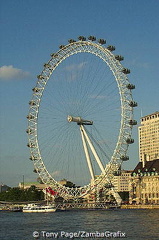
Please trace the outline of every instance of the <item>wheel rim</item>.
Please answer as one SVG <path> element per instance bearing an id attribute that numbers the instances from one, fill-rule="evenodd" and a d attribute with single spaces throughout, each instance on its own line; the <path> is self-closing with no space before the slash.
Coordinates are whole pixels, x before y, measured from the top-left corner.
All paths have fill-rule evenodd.
<path id="1" fill-rule="evenodd" d="M 116 58 L 111 51 L 99 44 L 89 41 L 77 41 L 62 47 L 57 53 L 53 54 L 49 62 L 45 64 L 42 73 L 38 76 L 38 80 L 36 86 L 33 90 L 33 96 L 30 102 L 30 108 L 28 116 L 28 126 L 29 146 L 31 154 L 31 160 L 33 160 L 35 168 L 44 183 L 52 187 L 62 195 L 66 195 L 76 197 L 80 197 L 84 194 L 92 189 L 92 185 L 88 184 L 79 188 L 70 189 L 63 186 L 57 182 L 47 169 L 56 172 L 58 175 L 58 170 L 50 169 L 49 164 L 45 164 L 46 154 L 47 150 L 43 156 L 42 149 L 46 149 L 47 141 L 43 147 L 39 140 L 46 134 L 38 128 L 42 124 L 41 120 L 42 116 L 42 111 L 46 106 L 46 102 L 43 101 L 49 92 L 49 81 L 51 82 L 50 78 L 55 75 L 55 78 L 60 75 L 60 65 L 62 70 L 67 66 L 62 64 L 66 61 L 79 55 L 85 54 L 97 57 L 108 69 L 114 79 L 118 92 L 118 98 L 120 101 L 120 122 L 118 122 L 118 134 L 112 155 L 112 157 L 108 156 L 109 160 L 107 164 L 103 163 L 105 167 L 105 177 L 110 180 L 114 176 L 114 172 L 118 170 L 123 160 L 123 155 L 125 158 L 128 147 L 127 139 L 131 139 L 132 124 L 131 126 L 128 121 L 133 120 L 133 106 L 129 105 L 133 102 L 131 89 L 128 88 L 129 82 L 126 74 L 123 73 L 123 67 L 120 62 Z M 64 111 L 67 112 L 65 119 L 67 125 L 69 124 L 66 120 L 68 114 L 78 115 L 81 116 L 84 106 L 83 104 L 80 111 L 74 112 L 70 110 Z M 81 74 L 78 68 L 82 68 L 87 62 L 85 57 L 85 61 L 81 62 L 79 61 L 77 65 L 68 65 L 70 69 L 74 67 Z M 101 94 L 104 93 L 94 85 L 94 89 L 97 88 L 96 95 L 92 96 L 96 101 L 101 98 L 106 96 Z M 103 174 L 98 174 L 99 176 L 96 181 L 97 184 L 103 178 Z M 72 71 L 68 78 L 72 81 L 74 77 Z M 60 85 L 54 79 L 53 83 L 59 87 Z M 85 95 L 89 96 L 90 91 L 85 91 Z M 83 86 L 82 84 L 80 85 L 76 85 L 76 89 Z M 61 86 L 65 86 L 64 80 Z M 80 105 L 76 103 L 76 109 Z M 108 89 L 111 82 L 106 86 Z M 119 108 L 119 101 L 116 107 Z M 64 98 L 62 103 L 66 103 Z M 58 119 L 56 119 L 56 124 L 58 124 Z M 57 102 L 62 106 L 58 99 Z M 110 88 L 110 94 L 113 88 Z M 74 95 L 73 90 L 72 92 L 71 96 Z M 89 103 L 87 99 L 87 107 Z M 99 107 L 97 103 L 95 107 Z M 53 92 L 54 96 L 57 93 Z M 62 95 L 59 91 L 59 96 Z M 101 139 L 98 139 L 98 144 Z M 60 151 L 64 151 L 61 148 Z M 81 117 L 87 117 L 87 113 L 86 116 Z M 68 101 L 67 104 L 69 106 Z M 69 100 L 73 99 L 66 99 Z"/>

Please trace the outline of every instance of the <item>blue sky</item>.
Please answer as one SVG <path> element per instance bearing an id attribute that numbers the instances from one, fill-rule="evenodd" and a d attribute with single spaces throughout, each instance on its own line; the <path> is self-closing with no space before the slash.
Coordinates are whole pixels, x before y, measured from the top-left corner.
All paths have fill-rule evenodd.
<path id="1" fill-rule="evenodd" d="M 1 22 L 0 30 L 1 34 L 0 45 L 0 60 L 1 64 L 0 75 L 0 127 L 1 131 L 0 142 L 0 182 L 11 186 L 15 186 L 21 181 L 24 174 L 26 181 L 36 180 L 36 176 L 32 172 L 32 163 L 28 160 L 29 156 L 29 151 L 26 146 L 27 142 L 27 137 L 25 131 L 27 127 L 27 123 L 26 116 L 29 110 L 28 103 L 31 98 L 33 88 L 36 82 L 36 76 L 43 70 L 43 64 L 50 59 L 50 54 L 57 51 L 59 45 L 66 44 L 68 39 L 72 38 L 76 39 L 80 35 L 86 36 L 93 35 L 99 38 L 103 38 L 107 40 L 108 44 L 116 46 L 115 54 L 120 54 L 124 56 L 123 66 L 131 69 L 130 81 L 137 86 L 133 93 L 134 98 L 138 103 L 138 107 L 135 111 L 135 118 L 139 123 L 141 115 L 147 115 L 159 110 L 159 69 L 158 64 L 159 48 L 158 44 L 159 40 L 159 19 L 158 15 L 159 7 L 159 1 L 155 0 L 82 0 L 44 0 L 1 0 L 1 8 L 0 12 Z M 135 144 L 131 148 L 129 152 L 131 157 L 125 168 L 130 169 L 134 168 L 138 160 L 138 144 L 137 127 L 134 131 Z"/>

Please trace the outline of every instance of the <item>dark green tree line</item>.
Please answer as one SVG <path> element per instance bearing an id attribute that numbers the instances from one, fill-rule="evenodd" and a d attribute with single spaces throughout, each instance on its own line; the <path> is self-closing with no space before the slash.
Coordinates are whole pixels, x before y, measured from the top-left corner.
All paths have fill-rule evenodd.
<path id="1" fill-rule="evenodd" d="M 34 201 L 43 200 L 44 198 L 44 193 L 40 190 L 39 190 L 34 186 L 29 187 L 31 188 L 25 189 L 21 189 L 17 187 L 13 188 L 11 188 L 7 191 L 5 192 L 1 192 L 0 195 L 0 201 Z"/>

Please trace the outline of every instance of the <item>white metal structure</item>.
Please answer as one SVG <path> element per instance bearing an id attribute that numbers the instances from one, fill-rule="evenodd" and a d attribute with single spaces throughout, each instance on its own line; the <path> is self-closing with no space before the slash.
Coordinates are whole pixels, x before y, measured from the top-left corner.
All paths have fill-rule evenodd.
<path id="1" fill-rule="evenodd" d="M 96 40 L 95 36 L 90 36 L 87 41 L 85 37 L 80 36 L 77 42 L 71 38 L 68 45 L 61 45 L 59 50 L 55 53 L 51 54 L 51 59 L 44 65 L 44 69 L 38 77 L 36 85 L 33 89 L 33 95 L 31 101 L 29 102 L 30 108 L 28 116 L 28 127 L 27 131 L 29 139 L 28 145 L 31 154 L 30 158 L 34 164 L 35 172 L 37 172 L 44 183 L 49 186 L 61 196 L 68 199 L 71 198 L 77 199 L 82 197 L 96 188 L 100 189 L 107 184 L 111 185 L 111 180 L 121 167 L 122 162 L 129 159 L 126 153 L 129 145 L 135 141 L 131 138 L 132 128 L 137 123 L 133 118 L 133 109 L 137 104 L 132 97 L 132 90 L 136 87 L 129 83 L 127 75 L 130 71 L 121 65 L 122 56 L 113 54 L 114 46 L 105 46 L 106 41 L 102 39 Z M 81 187 L 70 188 L 63 186 L 58 182 L 60 173 L 62 178 L 66 178 L 74 183 L 75 179 L 87 177 L 91 182 Z M 111 186 L 111 190 L 118 203 L 121 201 Z M 63 173 L 66 169 L 71 172 L 70 178 Z M 73 164 L 78 169 L 73 177 Z M 86 159 L 85 163 L 78 164 L 82 158 Z M 85 164 L 87 162 L 88 170 L 86 173 L 86 168 Z M 85 167 L 80 171 L 79 165 Z M 98 170 L 96 174 L 95 170 L 98 165 Z M 73 161 L 69 164 L 70 158 Z M 81 175 L 84 171 L 84 177 Z M 90 173 L 90 177 L 88 178 L 88 173 Z M 57 166 L 61 167 L 60 171 Z"/>

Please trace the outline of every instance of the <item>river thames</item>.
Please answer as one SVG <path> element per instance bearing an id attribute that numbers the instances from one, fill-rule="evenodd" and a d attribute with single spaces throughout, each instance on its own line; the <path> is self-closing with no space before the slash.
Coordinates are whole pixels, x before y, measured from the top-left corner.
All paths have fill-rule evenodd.
<path id="1" fill-rule="evenodd" d="M 99 240 L 104 239 L 116 239 L 145 240 L 159 240 L 159 209 L 132 209 L 117 209 L 115 210 L 82 210 L 78 211 L 74 210 L 68 211 L 64 211 L 52 213 L 34 213 L 12 212 L 0 212 L 0 239 L 5 240 L 15 240 L 50 239 L 95 239 Z"/>

